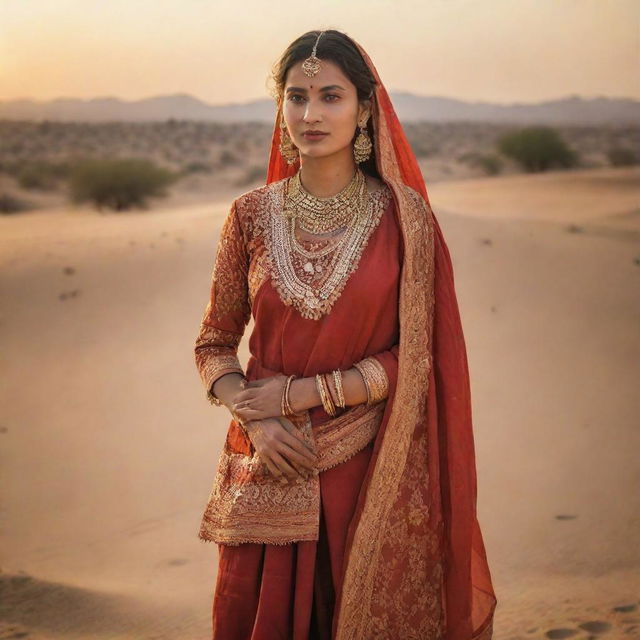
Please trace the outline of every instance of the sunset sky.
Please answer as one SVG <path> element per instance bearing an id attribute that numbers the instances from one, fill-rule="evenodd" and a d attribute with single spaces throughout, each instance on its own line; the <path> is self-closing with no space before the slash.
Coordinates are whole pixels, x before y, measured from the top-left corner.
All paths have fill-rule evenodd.
<path id="1" fill-rule="evenodd" d="M 51 99 L 62 97 L 91 98 L 109 96 L 130 99 L 185 92 L 216 105 L 268 97 L 265 83 L 272 64 L 292 40 L 309 29 L 336 28 L 346 32 L 366 48 L 388 89 L 455 98 L 510 103 L 562 98 L 571 95 L 640 98 L 640 0 L 314 0 L 310 2 L 283 0 L 0 0 L 0 100 L 19 98 Z"/>

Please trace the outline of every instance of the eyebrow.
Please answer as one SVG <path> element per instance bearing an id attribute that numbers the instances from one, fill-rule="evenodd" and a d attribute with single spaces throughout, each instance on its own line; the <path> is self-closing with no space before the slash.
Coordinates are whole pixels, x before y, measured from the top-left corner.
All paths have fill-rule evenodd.
<path id="1" fill-rule="evenodd" d="M 320 91 L 327 91 L 336 89 L 345 90 L 342 86 L 335 84 L 333 85 L 329 85 L 321 88 Z M 287 88 L 286 93 L 288 93 L 294 91 L 307 92 L 307 89 L 299 87 L 291 87 Z"/>

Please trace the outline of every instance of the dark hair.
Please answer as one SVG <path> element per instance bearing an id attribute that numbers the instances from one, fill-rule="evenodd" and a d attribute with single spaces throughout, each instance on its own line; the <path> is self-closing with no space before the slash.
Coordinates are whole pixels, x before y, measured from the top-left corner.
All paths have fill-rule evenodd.
<path id="1" fill-rule="evenodd" d="M 358 101 L 371 100 L 372 106 L 375 101 L 375 91 L 376 81 L 354 42 L 345 33 L 333 29 L 325 30 L 318 42 L 316 54 L 319 59 L 330 60 L 339 66 L 343 72 L 356 87 Z M 270 79 L 273 84 L 270 92 L 280 109 L 282 103 L 287 74 L 291 67 L 309 57 L 320 33 L 319 29 L 304 33 L 291 43 L 273 66 Z M 374 143 L 370 158 L 359 165 L 364 171 L 375 177 L 380 177 L 376 168 Z M 369 117 L 366 128 L 370 138 L 374 142 L 373 118 Z M 358 128 L 354 134 L 354 140 L 359 132 Z"/>

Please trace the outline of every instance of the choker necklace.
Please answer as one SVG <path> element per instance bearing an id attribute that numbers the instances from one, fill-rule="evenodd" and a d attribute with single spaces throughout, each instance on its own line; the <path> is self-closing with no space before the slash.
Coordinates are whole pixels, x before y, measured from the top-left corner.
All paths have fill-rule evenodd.
<path id="1" fill-rule="evenodd" d="M 360 167 L 356 167 L 354 175 L 350 182 L 338 193 L 329 197 L 318 197 L 311 194 L 302 186 L 299 169 L 289 181 L 284 211 L 286 217 L 291 218 L 293 223 L 297 218 L 299 229 L 312 234 L 328 233 L 349 225 L 353 218 L 362 216 L 367 212 L 369 203 L 369 195 L 365 176 Z"/>

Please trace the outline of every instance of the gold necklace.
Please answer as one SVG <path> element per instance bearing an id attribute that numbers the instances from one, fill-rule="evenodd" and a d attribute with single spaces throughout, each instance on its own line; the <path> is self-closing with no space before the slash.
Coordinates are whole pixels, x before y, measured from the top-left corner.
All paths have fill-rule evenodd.
<path id="1" fill-rule="evenodd" d="M 297 244 L 293 231 L 295 220 L 289 217 L 275 214 L 271 218 L 270 229 L 266 242 L 268 246 L 270 267 L 273 283 L 285 304 L 294 305 L 304 318 L 317 319 L 330 311 L 345 285 L 350 275 L 357 267 L 360 258 L 387 205 L 390 196 L 388 192 L 381 190 L 372 195 L 368 194 L 368 203 L 361 215 L 353 215 L 347 228 L 336 243 L 332 243 L 316 252 L 310 252 Z M 282 193 L 281 207 L 283 211 L 285 198 Z"/>
<path id="2" fill-rule="evenodd" d="M 312 245 L 324 244 L 318 248 L 308 249 L 297 239 L 295 228 L 295 218 L 290 218 L 289 221 L 288 231 L 290 246 L 294 252 L 306 258 L 318 259 L 323 257 L 333 251 L 338 252 L 348 236 L 351 230 L 362 216 L 354 216 L 342 233 L 338 236 L 337 241 L 333 236 L 319 241 L 311 241 Z M 305 263 L 305 271 L 309 271 L 309 265 Z"/>
<path id="3" fill-rule="evenodd" d="M 284 213 L 287 217 L 298 220 L 298 227 L 304 231 L 314 234 L 331 232 L 348 225 L 353 218 L 363 214 L 368 205 L 368 190 L 365 176 L 360 167 L 356 167 L 354 176 L 346 187 L 332 197 L 318 197 L 311 194 L 302 186 L 299 169 L 288 182 Z"/>

